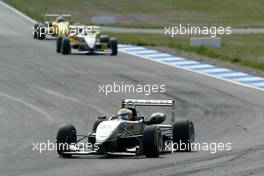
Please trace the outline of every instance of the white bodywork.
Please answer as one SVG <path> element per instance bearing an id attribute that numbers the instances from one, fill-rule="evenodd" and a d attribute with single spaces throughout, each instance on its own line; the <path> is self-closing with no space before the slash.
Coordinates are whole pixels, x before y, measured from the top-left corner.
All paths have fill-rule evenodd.
<path id="1" fill-rule="evenodd" d="M 96 34 L 89 34 L 85 35 L 82 33 L 81 33 L 77 35 L 79 38 L 83 38 L 85 42 L 90 49 L 93 49 L 95 47 L 96 43 Z"/>
<path id="2" fill-rule="evenodd" d="M 117 127 L 124 121 L 116 120 L 113 120 L 109 121 L 104 121 L 99 124 L 96 131 L 96 143 L 100 144 L 108 140 L 111 140 L 113 136 L 114 137 L 115 137 L 115 133 L 117 133 Z"/>

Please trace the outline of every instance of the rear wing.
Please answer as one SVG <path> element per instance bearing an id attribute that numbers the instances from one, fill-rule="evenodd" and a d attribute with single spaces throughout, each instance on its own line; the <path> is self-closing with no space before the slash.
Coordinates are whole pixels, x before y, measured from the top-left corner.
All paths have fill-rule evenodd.
<path id="1" fill-rule="evenodd" d="M 132 104 L 138 106 L 173 106 L 174 104 L 174 100 L 153 100 L 137 99 L 123 99 L 122 104 L 122 108 L 123 106 L 123 105 L 127 105 Z"/>
<path id="2" fill-rule="evenodd" d="M 172 111 L 171 115 L 172 115 L 171 123 L 173 124 L 175 120 L 175 100 L 154 100 L 138 99 L 123 99 L 122 104 L 122 108 L 124 108 L 128 106 L 160 106 L 171 107 L 171 111 Z"/>
<path id="3" fill-rule="evenodd" d="M 45 18 L 47 19 L 51 18 L 55 18 L 61 16 L 65 18 L 71 18 L 71 15 L 69 14 L 45 14 Z"/>
<path id="4" fill-rule="evenodd" d="M 67 17 L 65 18 L 70 17 L 72 16 L 69 14 L 45 14 L 45 17 L 60 17 L 58 16 Z"/>

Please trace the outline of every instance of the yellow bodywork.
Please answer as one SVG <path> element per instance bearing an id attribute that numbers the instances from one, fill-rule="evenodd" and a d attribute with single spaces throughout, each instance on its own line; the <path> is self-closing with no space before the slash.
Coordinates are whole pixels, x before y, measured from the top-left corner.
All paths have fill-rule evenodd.
<path id="1" fill-rule="evenodd" d="M 108 43 L 101 43 L 101 49 L 108 49 Z"/>
<path id="2" fill-rule="evenodd" d="M 70 33 L 69 38 L 71 45 L 75 46 L 73 45 L 79 45 L 80 43 L 77 39 L 77 34 L 71 34 Z"/>
<path id="3" fill-rule="evenodd" d="M 51 23 L 50 32 L 55 36 L 64 36 L 68 35 L 70 22 L 66 21 L 62 22 L 57 22 L 55 21 Z"/>

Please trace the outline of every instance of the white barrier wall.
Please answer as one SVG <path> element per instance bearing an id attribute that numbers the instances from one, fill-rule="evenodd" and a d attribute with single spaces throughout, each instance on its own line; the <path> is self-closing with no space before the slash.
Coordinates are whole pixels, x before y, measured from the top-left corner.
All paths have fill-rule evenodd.
<path id="1" fill-rule="evenodd" d="M 194 38 L 191 38 L 190 40 L 191 46 L 200 46 L 213 47 L 217 48 L 221 47 L 221 38 L 219 37 L 198 37 Z"/>
<path id="2" fill-rule="evenodd" d="M 97 24 L 113 24 L 117 23 L 116 17 L 114 16 L 92 16 L 91 19 L 92 23 Z"/>

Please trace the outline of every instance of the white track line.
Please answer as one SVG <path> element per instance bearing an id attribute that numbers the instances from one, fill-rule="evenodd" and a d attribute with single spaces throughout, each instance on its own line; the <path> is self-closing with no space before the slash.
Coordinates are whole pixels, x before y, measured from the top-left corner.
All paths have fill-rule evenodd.
<path id="1" fill-rule="evenodd" d="M 188 66 L 188 68 L 193 69 L 198 69 L 207 68 L 211 68 L 216 67 L 208 64 L 200 64 L 198 65 Z"/>
<path id="2" fill-rule="evenodd" d="M 172 56 L 169 58 L 162 58 L 157 60 L 164 61 L 181 61 L 182 59 L 182 61 L 186 60 L 186 59 L 179 57 Z M 153 60 L 154 60 L 154 59 L 153 58 Z"/>
<path id="3" fill-rule="evenodd" d="M 32 87 L 37 89 L 41 91 L 51 95 L 54 96 L 67 100 L 69 100 L 76 103 L 83 105 L 85 104 L 81 101 L 77 99 L 63 94 L 52 90 L 48 89 L 35 85 L 29 85 L 29 87 Z"/>
<path id="4" fill-rule="evenodd" d="M 263 80 L 263 78 L 250 76 L 249 77 L 239 78 L 234 78 L 234 80 L 241 81 L 252 81 L 259 80 Z"/>
<path id="5" fill-rule="evenodd" d="M 201 70 L 199 71 L 207 73 L 222 72 L 226 72 L 231 71 L 231 70 L 223 68 L 215 68 L 215 69 Z"/>
<path id="6" fill-rule="evenodd" d="M 157 54 L 152 54 L 147 56 L 150 57 L 167 57 L 171 56 L 171 55 L 163 53 L 159 53 L 159 51 Z"/>
<path id="7" fill-rule="evenodd" d="M 44 110 L 30 103 L 18 98 L 12 96 L 2 92 L 0 92 L 0 96 L 2 96 L 3 97 L 11 100 L 21 104 L 41 114 L 46 117 L 49 122 L 54 122 L 53 116 L 52 118 L 45 110 Z"/>
<path id="8" fill-rule="evenodd" d="M 128 54 L 141 58 L 153 61 L 154 62 L 156 62 L 169 66 L 184 70 L 188 71 L 205 76 L 213 78 L 215 78 L 231 83 L 245 87 L 256 89 L 262 91 L 264 91 L 264 89 L 259 88 L 249 84 L 244 84 L 230 79 L 222 78 L 224 77 L 220 77 L 224 75 L 225 74 L 218 75 L 220 76 L 208 74 L 207 73 L 194 70 L 190 69 L 186 67 L 183 67 L 168 63 L 159 60 L 155 60 L 151 58 L 144 56 L 129 52 L 124 49 L 121 49 L 119 50 L 127 54 Z M 233 75 L 238 74 L 236 73 L 232 73 Z M 230 75 L 230 73 L 227 74 Z"/>

